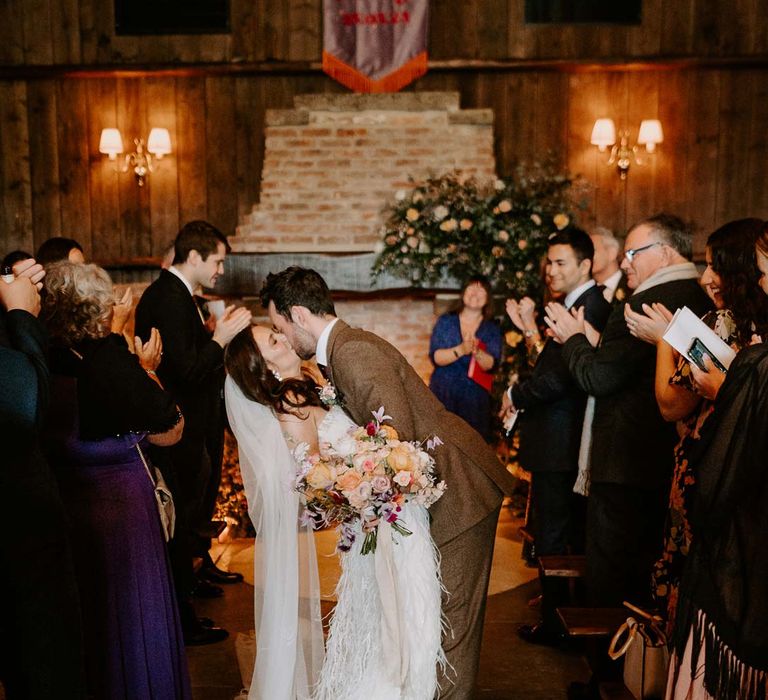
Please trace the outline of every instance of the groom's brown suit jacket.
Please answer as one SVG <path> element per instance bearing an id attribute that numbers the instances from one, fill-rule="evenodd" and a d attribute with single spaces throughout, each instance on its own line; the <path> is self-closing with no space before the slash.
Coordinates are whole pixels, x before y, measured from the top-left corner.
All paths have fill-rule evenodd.
<path id="1" fill-rule="evenodd" d="M 364 425 L 372 419 L 371 412 L 383 406 L 401 440 L 420 441 L 435 435 L 445 443 L 434 450 L 438 474 L 448 485 L 445 494 L 431 509 L 433 539 L 438 546 L 442 546 L 483 520 L 499 507 L 503 492 L 512 493 L 514 480 L 482 437 L 462 419 L 446 410 L 403 356 L 389 343 L 372 333 L 351 327 L 339 319 L 332 329 L 328 344 L 328 375 L 343 403 L 343 407 L 357 424 Z"/>

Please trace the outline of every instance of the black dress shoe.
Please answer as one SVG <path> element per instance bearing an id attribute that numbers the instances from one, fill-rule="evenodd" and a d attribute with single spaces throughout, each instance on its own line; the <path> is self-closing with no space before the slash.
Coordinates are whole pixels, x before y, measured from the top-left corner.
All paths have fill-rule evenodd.
<path id="1" fill-rule="evenodd" d="M 184 643 L 188 646 L 198 646 L 216 643 L 220 642 L 228 638 L 229 634 L 225 629 L 217 627 L 205 627 L 201 625 L 192 631 L 189 631 L 184 634 Z"/>
<path id="2" fill-rule="evenodd" d="M 223 595 L 223 589 L 219 586 L 213 584 L 203 579 L 198 579 L 197 583 L 193 591 L 193 596 L 206 599 L 222 597 Z"/>
<path id="3" fill-rule="evenodd" d="M 549 629 L 542 624 L 530 625 L 525 624 L 518 627 L 517 633 L 520 638 L 529 643 L 556 647 L 562 645 L 565 640 L 564 635 L 560 632 Z"/>
<path id="4" fill-rule="evenodd" d="M 226 571 L 219 568 L 212 564 L 202 567 L 197 574 L 200 578 L 215 584 L 231 584 L 238 583 L 243 581 L 243 575 L 239 573 Z"/>
<path id="5" fill-rule="evenodd" d="M 211 618 L 205 617 L 197 617 L 197 623 L 204 628 L 212 628 L 216 626 L 214 622 Z"/>

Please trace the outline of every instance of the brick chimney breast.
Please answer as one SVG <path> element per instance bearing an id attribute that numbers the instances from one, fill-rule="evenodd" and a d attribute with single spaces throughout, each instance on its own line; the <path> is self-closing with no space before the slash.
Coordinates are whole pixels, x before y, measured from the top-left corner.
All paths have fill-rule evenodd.
<path id="1" fill-rule="evenodd" d="M 460 110 L 458 93 L 438 92 L 408 92 L 385 94 L 316 94 L 295 96 L 293 110 L 268 110 L 266 115 L 265 146 L 260 202 L 255 205 L 230 240 L 235 252 L 366 252 L 374 250 L 383 221 L 382 210 L 398 190 L 412 188 L 409 176 L 417 180 L 457 169 L 485 180 L 496 176 L 493 143 L 493 111 L 482 109 Z"/>

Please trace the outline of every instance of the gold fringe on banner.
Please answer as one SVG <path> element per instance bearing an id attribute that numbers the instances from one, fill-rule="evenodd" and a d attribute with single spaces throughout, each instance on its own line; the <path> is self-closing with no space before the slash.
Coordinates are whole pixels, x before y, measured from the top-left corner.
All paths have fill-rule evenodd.
<path id="1" fill-rule="evenodd" d="M 336 80 L 355 92 L 366 93 L 379 93 L 396 92 L 414 80 L 427 73 L 427 51 L 421 52 L 412 59 L 391 73 L 378 80 L 372 80 L 330 53 L 323 51 L 322 56 L 322 65 L 323 71 Z"/>

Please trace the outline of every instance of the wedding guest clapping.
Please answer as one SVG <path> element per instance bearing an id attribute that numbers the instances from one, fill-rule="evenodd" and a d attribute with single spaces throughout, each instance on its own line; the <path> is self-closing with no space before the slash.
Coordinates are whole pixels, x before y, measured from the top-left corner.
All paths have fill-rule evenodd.
<path id="1" fill-rule="evenodd" d="M 709 362 L 710 368 L 706 373 L 678 355 L 662 337 L 673 314 L 661 304 L 655 304 L 639 313 L 626 306 L 625 313 L 630 334 L 656 346 L 655 392 L 661 413 L 669 421 L 678 421 L 680 440 L 675 448 L 675 463 L 669 500 L 669 509 L 662 556 L 654 567 L 652 584 L 657 606 L 667 613 L 667 631 L 672 632 L 679 582 L 691 543 L 690 510 L 695 488 L 696 476 L 689 458 L 701 435 L 704 424 L 712 413 L 717 393 L 725 378 L 725 374 Z M 756 265 L 754 247 L 764 225 L 760 219 L 743 219 L 728 223 L 709 236 L 706 247 L 706 268 L 700 281 L 716 308 L 702 318 L 723 340 L 737 350 L 750 344 L 755 327 L 764 327 L 768 318 L 768 304 L 758 285 L 760 273 Z"/>
<path id="2" fill-rule="evenodd" d="M 185 424 L 173 398 L 157 383 L 155 371 L 162 355 L 162 344 L 156 329 L 147 343 L 135 342 L 135 354 L 130 353 L 124 337 L 109 333 L 114 299 L 111 280 L 104 270 L 94 265 L 63 262 L 48 266 L 42 315 L 55 346 L 51 355 L 53 382 L 51 414 L 47 426 L 47 452 L 58 476 L 67 513 L 72 524 L 75 567 L 82 603 L 88 689 L 93 698 L 190 698 L 189 682 L 179 616 L 169 571 L 164 532 L 155 497 L 155 471 L 148 456 L 147 444 L 169 445 L 179 441 Z"/>
<path id="3" fill-rule="evenodd" d="M 582 313 L 575 317 L 560 305 L 550 304 L 547 308 L 547 321 L 556 339 L 563 343 L 563 357 L 573 378 L 584 391 L 596 397 L 591 454 L 591 483 L 587 518 L 586 581 L 591 602 L 599 606 L 620 605 L 624 599 L 645 603 L 649 597 L 647 581 L 661 548 L 670 480 L 673 469 L 673 448 L 678 438 L 675 430 L 663 420 L 655 400 L 654 385 L 655 355 L 653 348 L 633 337 L 628 331 L 622 306 L 614 307 L 598 347 L 593 347 L 586 338 Z M 692 248 L 690 231 L 679 218 L 661 213 L 632 226 L 627 238 L 622 266 L 632 293 L 629 304 L 639 311 L 644 303 L 663 302 L 669 309 L 687 306 L 700 315 L 712 305 L 698 284 L 698 272 L 690 260 Z"/>
<path id="4" fill-rule="evenodd" d="M 536 551 L 538 555 L 559 555 L 583 549 L 577 533 L 583 532 L 584 505 L 572 491 L 576 476 L 583 417 L 587 397 L 572 378 L 562 358 L 562 346 L 550 338 L 541 351 L 530 377 L 510 387 L 504 397 L 504 406 L 521 412 L 519 420 L 520 447 L 518 455 L 522 467 L 531 472 L 533 526 Z M 589 236 L 582 230 L 571 226 L 550 237 L 546 260 L 546 279 L 550 294 L 562 296 L 567 309 L 580 309 L 593 328 L 601 332 L 612 308 L 590 275 L 594 248 Z M 542 578 L 542 623 L 534 626 L 522 625 L 517 633 L 528 642 L 551 644 L 558 640 L 560 627 L 556 614 L 556 606 L 568 597 L 562 581 Z M 512 320 L 526 334 L 534 324 L 533 302 L 526 297 L 518 304 L 507 302 Z"/>
<path id="5" fill-rule="evenodd" d="M 432 391 L 448 410 L 461 417 L 474 428 L 489 442 L 492 438 L 492 409 L 489 383 L 483 386 L 469 375 L 472 359 L 486 375 L 491 374 L 498 364 L 501 354 L 501 333 L 499 327 L 492 319 L 492 294 L 490 285 L 486 277 L 476 276 L 469 279 L 462 288 L 460 309 L 456 312 L 448 313 L 439 317 L 433 330 L 430 342 L 430 358 L 435 366 L 429 385 Z M 485 380 L 492 381 L 487 375 Z"/>
<path id="6" fill-rule="evenodd" d="M 672 659 L 666 697 L 675 700 L 687 698 L 738 698 L 742 700 L 763 700 L 768 686 L 768 558 L 764 555 L 768 544 L 768 424 L 768 344 L 758 343 L 738 352 L 717 395 L 715 410 L 690 460 L 698 480 L 691 512 L 692 544 L 680 587 Z M 762 291 L 768 294 L 768 226 L 764 226 L 755 246 Z"/>

